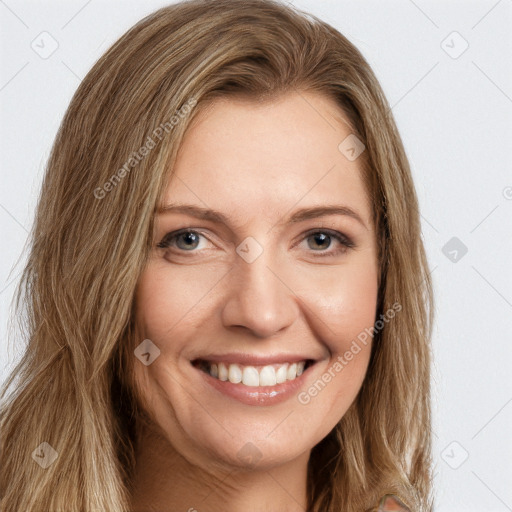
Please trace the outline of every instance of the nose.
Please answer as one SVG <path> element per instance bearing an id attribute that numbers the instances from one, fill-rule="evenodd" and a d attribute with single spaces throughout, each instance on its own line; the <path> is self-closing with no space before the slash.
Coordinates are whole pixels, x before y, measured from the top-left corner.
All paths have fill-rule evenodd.
<path id="1" fill-rule="evenodd" d="M 270 253 L 265 250 L 256 260 L 249 263 L 241 257 L 237 257 L 234 268 L 226 276 L 229 281 L 227 296 L 222 311 L 222 322 L 226 329 L 246 329 L 254 336 L 261 338 L 271 337 L 293 324 L 299 314 L 300 309 L 297 301 L 297 297 L 291 288 L 291 275 L 289 271 L 285 272 L 277 266 L 275 260 Z"/>

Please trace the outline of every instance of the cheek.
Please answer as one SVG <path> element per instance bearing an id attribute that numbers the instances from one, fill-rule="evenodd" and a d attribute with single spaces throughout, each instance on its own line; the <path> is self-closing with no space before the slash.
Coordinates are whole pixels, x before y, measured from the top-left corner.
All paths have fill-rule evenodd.
<path id="1" fill-rule="evenodd" d="M 310 279 L 300 278 L 300 296 L 303 303 L 305 312 L 310 312 L 310 318 L 323 342 L 332 353 L 342 353 L 349 349 L 352 341 L 357 339 L 358 335 L 374 325 L 376 312 L 378 289 L 378 278 L 376 266 L 362 262 L 336 268 L 317 269 Z"/>
<path id="2" fill-rule="evenodd" d="M 139 281 L 136 296 L 136 312 L 137 324 L 142 331 L 142 335 L 154 341 L 164 351 L 179 351 L 180 343 L 184 343 L 191 330 L 197 329 L 198 318 L 206 313 L 209 292 L 214 288 L 220 276 L 227 272 L 225 268 L 220 269 L 195 267 L 172 269 L 167 262 L 153 262 L 144 272 Z M 168 340 L 173 340 L 171 345 Z"/>
<path id="3" fill-rule="evenodd" d="M 371 329 L 375 324 L 378 290 L 378 276 L 376 266 L 369 264 L 352 264 L 344 268 L 330 269 L 322 275 L 316 271 L 314 287 L 303 282 L 301 295 L 305 311 L 309 311 L 309 321 L 318 337 L 329 352 L 313 382 L 299 394 L 298 400 L 309 413 L 304 417 L 304 423 L 314 424 L 314 417 L 323 417 L 322 424 L 317 431 L 319 439 L 326 435 L 347 411 L 360 390 L 366 374 L 371 352 Z"/>

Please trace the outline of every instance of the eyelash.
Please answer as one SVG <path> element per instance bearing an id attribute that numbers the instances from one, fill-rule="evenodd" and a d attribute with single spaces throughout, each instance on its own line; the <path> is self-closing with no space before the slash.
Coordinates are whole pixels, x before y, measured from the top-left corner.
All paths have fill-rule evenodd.
<path id="1" fill-rule="evenodd" d="M 314 257 L 332 257 L 340 255 L 344 253 L 355 246 L 355 245 L 350 239 L 340 232 L 327 229 L 315 229 L 304 234 L 304 240 L 317 234 L 324 234 L 338 241 L 341 247 L 333 251 L 324 251 L 320 250 L 316 251 L 312 250 Z M 173 241 L 181 235 L 190 233 L 203 236 L 203 237 L 207 238 L 202 232 L 192 228 L 185 228 L 180 230 L 168 233 L 164 237 L 157 245 L 158 248 L 167 249 L 171 247 L 171 242 Z M 178 249 L 181 253 L 194 252 L 194 250 L 188 251 Z"/>

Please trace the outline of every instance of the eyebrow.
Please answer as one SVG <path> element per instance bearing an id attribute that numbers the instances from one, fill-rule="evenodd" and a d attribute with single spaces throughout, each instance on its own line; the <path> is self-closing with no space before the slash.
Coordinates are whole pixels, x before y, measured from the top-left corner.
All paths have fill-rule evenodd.
<path id="1" fill-rule="evenodd" d="M 311 219 L 329 215 L 341 215 L 350 217 L 354 219 L 367 229 L 368 227 L 357 212 L 349 207 L 341 205 L 325 205 L 322 206 L 299 209 L 290 216 L 287 222 L 293 224 Z M 194 205 L 184 204 L 167 204 L 157 209 L 157 214 L 174 213 L 183 213 L 200 219 L 224 224 L 230 227 L 230 221 L 225 215 L 215 210 Z"/>

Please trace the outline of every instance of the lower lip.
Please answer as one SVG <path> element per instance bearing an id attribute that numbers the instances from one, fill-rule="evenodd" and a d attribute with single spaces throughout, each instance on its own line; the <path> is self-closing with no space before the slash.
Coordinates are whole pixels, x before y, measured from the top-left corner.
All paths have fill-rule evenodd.
<path id="1" fill-rule="evenodd" d="M 206 383 L 219 392 L 229 397 L 233 398 L 246 405 L 261 406 L 273 405 L 284 402 L 296 394 L 304 384 L 305 380 L 309 375 L 310 371 L 316 364 L 312 364 L 299 376 L 292 380 L 283 382 L 274 386 L 258 386 L 260 387 L 247 386 L 241 383 L 235 384 L 228 381 L 222 381 L 212 376 L 200 369 L 194 366 L 193 367 L 202 377 Z"/>

